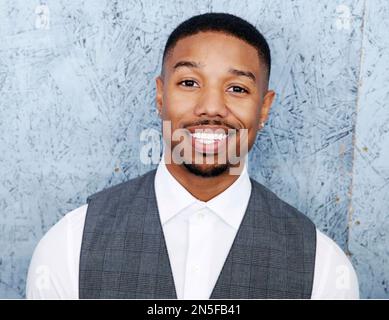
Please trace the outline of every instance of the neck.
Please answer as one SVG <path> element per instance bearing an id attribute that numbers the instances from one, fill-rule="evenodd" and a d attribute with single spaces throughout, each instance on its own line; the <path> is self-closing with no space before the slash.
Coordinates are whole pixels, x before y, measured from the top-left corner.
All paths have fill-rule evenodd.
<path id="1" fill-rule="evenodd" d="M 194 174 L 189 171 L 182 165 L 171 163 L 166 165 L 167 169 L 178 182 L 190 193 L 196 198 L 204 202 L 208 201 L 224 191 L 238 179 L 242 171 L 243 166 L 239 170 L 239 175 L 235 174 L 233 175 L 229 173 L 229 170 L 218 176 L 212 177 L 202 177 Z M 239 167 L 240 163 L 236 166 Z"/>

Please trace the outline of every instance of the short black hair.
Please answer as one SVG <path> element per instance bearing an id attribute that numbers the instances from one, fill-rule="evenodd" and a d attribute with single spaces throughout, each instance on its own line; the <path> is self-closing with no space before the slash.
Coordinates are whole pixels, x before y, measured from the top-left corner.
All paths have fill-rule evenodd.
<path id="1" fill-rule="evenodd" d="M 232 14 L 222 13 L 206 13 L 198 15 L 192 17 L 178 25 L 169 36 L 164 49 L 162 61 L 162 70 L 163 70 L 166 57 L 172 50 L 179 40 L 196 34 L 202 32 L 212 31 L 219 32 L 238 38 L 253 46 L 257 50 L 259 58 L 265 66 L 267 73 L 267 77 L 269 80 L 271 65 L 271 56 L 269 46 L 265 38 L 256 27 L 245 20 Z"/>

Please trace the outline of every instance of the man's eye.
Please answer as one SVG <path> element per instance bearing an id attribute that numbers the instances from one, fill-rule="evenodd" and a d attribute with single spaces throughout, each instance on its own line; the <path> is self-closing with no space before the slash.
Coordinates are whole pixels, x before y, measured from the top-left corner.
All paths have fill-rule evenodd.
<path id="1" fill-rule="evenodd" d="M 198 87 L 197 83 L 193 80 L 183 80 L 185 81 L 181 81 L 179 84 L 184 86 L 185 87 L 196 87 L 196 86 Z"/>
<path id="2" fill-rule="evenodd" d="M 247 93 L 249 92 L 245 89 L 239 86 L 233 86 L 231 87 L 230 87 L 228 91 L 230 92 L 239 93 Z M 230 90 L 231 89 L 233 90 Z"/>

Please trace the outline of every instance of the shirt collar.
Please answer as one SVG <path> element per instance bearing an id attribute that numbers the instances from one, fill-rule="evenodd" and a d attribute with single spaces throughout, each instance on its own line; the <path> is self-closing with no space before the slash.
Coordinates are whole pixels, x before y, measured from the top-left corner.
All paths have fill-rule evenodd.
<path id="1" fill-rule="evenodd" d="M 247 157 L 241 174 L 237 180 L 224 191 L 207 202 L 202 201 L 196 198 L 185 189 L 174 177 L 168 170 L 164 163 L 164 153 L 158 166 L 154 181 L 157 201 L 161 222 L 163 224 L 188 207 L 195 205 L 199 208 L 207 207 L 211 210 L 233 228 L 238 229 L 247 207 L 251 192 L 251 184 L 247 170 Z"/>

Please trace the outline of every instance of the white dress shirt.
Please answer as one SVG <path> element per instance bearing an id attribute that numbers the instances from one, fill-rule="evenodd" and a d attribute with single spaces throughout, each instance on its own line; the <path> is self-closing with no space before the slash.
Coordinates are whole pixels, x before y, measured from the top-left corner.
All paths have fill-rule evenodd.
<path id="1" fill-rule="evenodd" d="M 155 176 L 155 190 L 160 218 L 165 238 L 178 299 L 209 299 L 245 213 L 251 193 L 251 184 L 246 165 L 236 181 L 219 195 L 206 202 L 201 201 L 192 196 L 168 171 L 162 157 Z M 78 299 L 78 288 L 79 262 L 83 230 L 87 209 L 87 204 L 68 213 L 44 235 L 38 244 L 33 255 L 28 273 L 26 295 L 29 299 Z M 357 276 L 348 258 L 334 241 L 316 229 L 317 233 L 316 255 L 312 295 L 312 299 L 359 299 L 359 293 Z"/>

